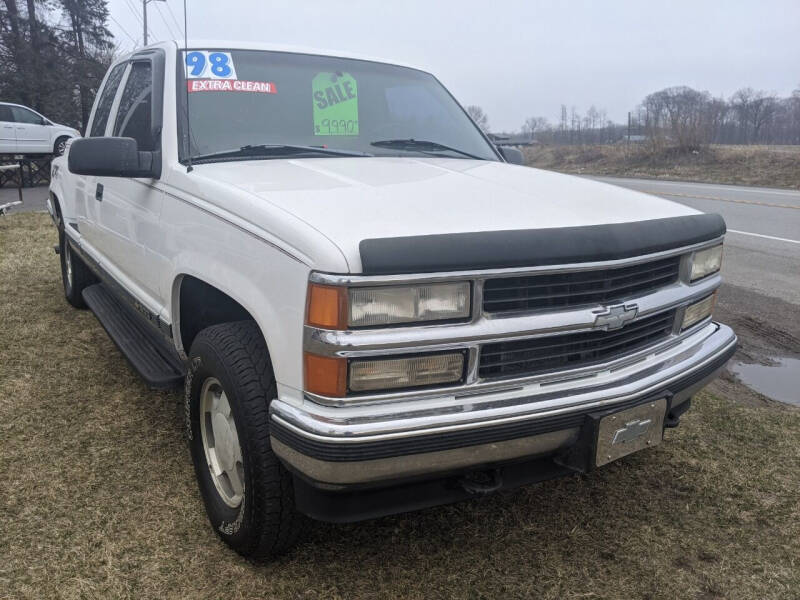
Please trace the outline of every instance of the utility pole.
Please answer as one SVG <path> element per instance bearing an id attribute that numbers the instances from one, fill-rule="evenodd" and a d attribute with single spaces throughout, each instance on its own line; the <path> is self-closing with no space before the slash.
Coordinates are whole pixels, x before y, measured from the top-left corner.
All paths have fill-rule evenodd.
<path id="1" fill-rule="evenodd" d="M 142 0 L 143 12 L 143 39 L 145 47 L 148 43 L 147 15 L 147 3 L 155 1 L 161 1 L 166 2 L 166 0 Z"/>
<path id="2" fill-rule="evenodd" d="M 629 146 L 630 144 L 631 132 L 631 113 L 629 110 L 628 114 L 627 133 L 627 144 L 625 145 Z"/>

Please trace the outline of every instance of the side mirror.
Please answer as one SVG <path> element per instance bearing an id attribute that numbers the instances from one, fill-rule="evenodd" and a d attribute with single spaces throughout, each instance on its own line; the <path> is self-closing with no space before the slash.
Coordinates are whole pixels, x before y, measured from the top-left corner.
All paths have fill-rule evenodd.
<path id="1" fill-rule="evenodd" d="M 139 152 L 137 142 L 133 138 L 115 137 L 76 138 L 70 145 L 68 155 L 68 168 L 70 172 L 81 175 L 117 177 L 146 178 L 158 179 L 161 174 L 160 152 Z"/>
<path id="2" fill-rule="evenodd" d="M 524 157 L 522 153 L 519 149 L 506 146 L 497 146 L 498 150 L 506 162 L 513 164 L 520 165 L 525 165 Z"/>

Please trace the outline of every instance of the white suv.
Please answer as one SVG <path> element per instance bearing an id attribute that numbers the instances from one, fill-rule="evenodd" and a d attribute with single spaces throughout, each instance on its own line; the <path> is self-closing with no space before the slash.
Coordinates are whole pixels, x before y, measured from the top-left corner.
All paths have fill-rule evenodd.
<path id="1" fill-rule="evenodd" d="M 69 138 L 80 137 L 80 132 L 73 128 L 53 122 L 37 112 L 20 104 L 0 103 L 0 154 L 50 154 L 61 155 L 64 151 Z"/>

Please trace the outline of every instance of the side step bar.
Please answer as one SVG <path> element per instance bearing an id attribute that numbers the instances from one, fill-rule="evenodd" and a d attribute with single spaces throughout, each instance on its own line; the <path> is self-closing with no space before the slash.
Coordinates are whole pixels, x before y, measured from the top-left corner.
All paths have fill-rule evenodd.
<path id="1" fill-rule="evenodd" d="M 166 389 L 177 388 L 182 385 L 186 371 L 182 362 L 178 356 L 143 319 L 115 297 L 103 284 L 95 284 L 84 289 L 82 295 L 86 303 L 98 319 L 105 330 L 133 367 L 149 386 L 156 389 Z"/>

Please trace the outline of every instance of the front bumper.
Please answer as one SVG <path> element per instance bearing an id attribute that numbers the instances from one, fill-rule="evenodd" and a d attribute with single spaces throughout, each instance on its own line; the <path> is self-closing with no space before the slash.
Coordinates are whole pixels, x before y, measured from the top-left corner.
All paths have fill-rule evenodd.
<path id="1" fill-rule="evenodd" d="M 271 444 L 278 457 L 307 484 L 330 491 L 357 487 L 378 487 L 413 478 L 432 478 L 438 475 L 564 452 L 578 442 L 582 426 L 590 414 L 611 409 L 620 410 L 657 397 L 667 397 L 667 415 L 681 412 L 679 407 L 717 375 L 735 351 L 738 338 L 726 325 L 710 322 L 679 343 L 625 367 L 567 381 L 524 385 L 483 393 L 344 407 L 325 406 L 307 400 L 300 406 L 276 399 L 271 403 Z"/>

